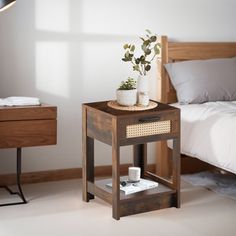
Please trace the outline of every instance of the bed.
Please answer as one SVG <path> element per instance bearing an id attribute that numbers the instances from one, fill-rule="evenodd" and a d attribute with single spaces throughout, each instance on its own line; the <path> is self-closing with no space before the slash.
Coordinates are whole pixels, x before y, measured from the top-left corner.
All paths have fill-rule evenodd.
<path id="1" fill-rule="evenodd" d="M 236 136 L 236 101 L 208 101 L 197 104 L 186 104 L 182 105 L 178 103 L 176 92 L 172 84 L 165 65 L 181 62 L 204 60 L 220 60 L 220 58 L 225 58 L 230 60 L 235 57 L 236 61 L 236 42 L 169 42 L 167 36 L 163 36 L 159 38 L 162 45 L 161 55 L 158 59 L 158 100 L 163 103 L 173 104 L 181 109 L 181 165 L 182 173 L 191 173 L 216 167 L 236 174 L 236 144 L 234 140 Z M 171 144 L 167 145 L 165 141 L 157 143 L 157 159 L 156 170 L 159 175 L 164 176 L 170 176 L 170 171 L 171 159 L 168 157 L 171 152 Z M 231 97 L 231 100 L 236 100 Z"/>

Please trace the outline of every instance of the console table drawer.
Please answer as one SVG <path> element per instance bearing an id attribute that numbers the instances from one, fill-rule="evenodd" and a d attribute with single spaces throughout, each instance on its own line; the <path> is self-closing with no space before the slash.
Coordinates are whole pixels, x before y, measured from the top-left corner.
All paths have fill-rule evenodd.
<path id="1" fill-rule="evenodd" d="M 56 136 L 57 124 L 56 120 L 33 120 L 29 121 L 12 121 L 0 122 L 0 148 L 6 148 L 25 147 L 36 146 L 51 145 L 56 144 Z"/>
<path id="2" fill-rule="evenodd" d="M 28 147 L 35 146 L 52 145 L 56 144 L 57 138 L 57 107 L 45 104 L 38 106 L 27 106 L 5 107 L 0 107 L 0 148 L 9 148 Z"/>

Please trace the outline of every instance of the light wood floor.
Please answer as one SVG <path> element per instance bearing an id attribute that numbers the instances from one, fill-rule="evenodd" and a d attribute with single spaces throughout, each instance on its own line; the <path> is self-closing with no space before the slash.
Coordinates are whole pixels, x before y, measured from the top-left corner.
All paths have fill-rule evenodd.
<path id="1" fill-rule="evenodd" d="M 111 216 L 111 207 L 98 198 L 88 203 L 82 202 L 81 198 L 81 180 L 71 180 L 69 181 L 51 182 L 38 184 L 24 185 L 23 188 L 26 196 L 29 201 L 27 205 L 22 205 L 0 208 L 0 236 L 93 236 L 116 236 L 127 235 L 138 236 L 155 235 L 160 236 L 164 235 L 187 236 L 236 236 L 236 201 L 219 196 L 212 192 L 202 188 L 197 187 L 193 187 L 187 184 L 182 184 L 182 205 L 181 209 L 172 208 L 125 217 L 118 221 L 113 220 Z M 4 195 L 0 192 L 1 196 Z"/>

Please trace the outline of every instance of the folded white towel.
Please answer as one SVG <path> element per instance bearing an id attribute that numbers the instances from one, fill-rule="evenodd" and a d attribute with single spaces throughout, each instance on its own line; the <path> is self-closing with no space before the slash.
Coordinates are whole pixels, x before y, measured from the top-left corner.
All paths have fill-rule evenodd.
<path id="1" fill-rule="evenodd" d="M 0 106 L 24 106 L 39 105 L 41 104 L 39 98 L 31 97 L 24 97 L 20 96 L 18 97 L 9 97 L 1 99 L 0 100 Z"/>

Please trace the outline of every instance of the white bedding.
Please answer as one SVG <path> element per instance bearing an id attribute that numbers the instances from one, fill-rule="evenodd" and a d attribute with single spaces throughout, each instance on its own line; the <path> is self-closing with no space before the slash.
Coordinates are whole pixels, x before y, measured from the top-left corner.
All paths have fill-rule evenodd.
<path id="1" fill-rule="evenodd" d="M 194 157 L 234 173 L 236 173 L 236 101 L 232 102 L 210 102 L 202 104 L 191 104 L 187 105 L 171 104 L 181 109 L 181 153 Z"/>

